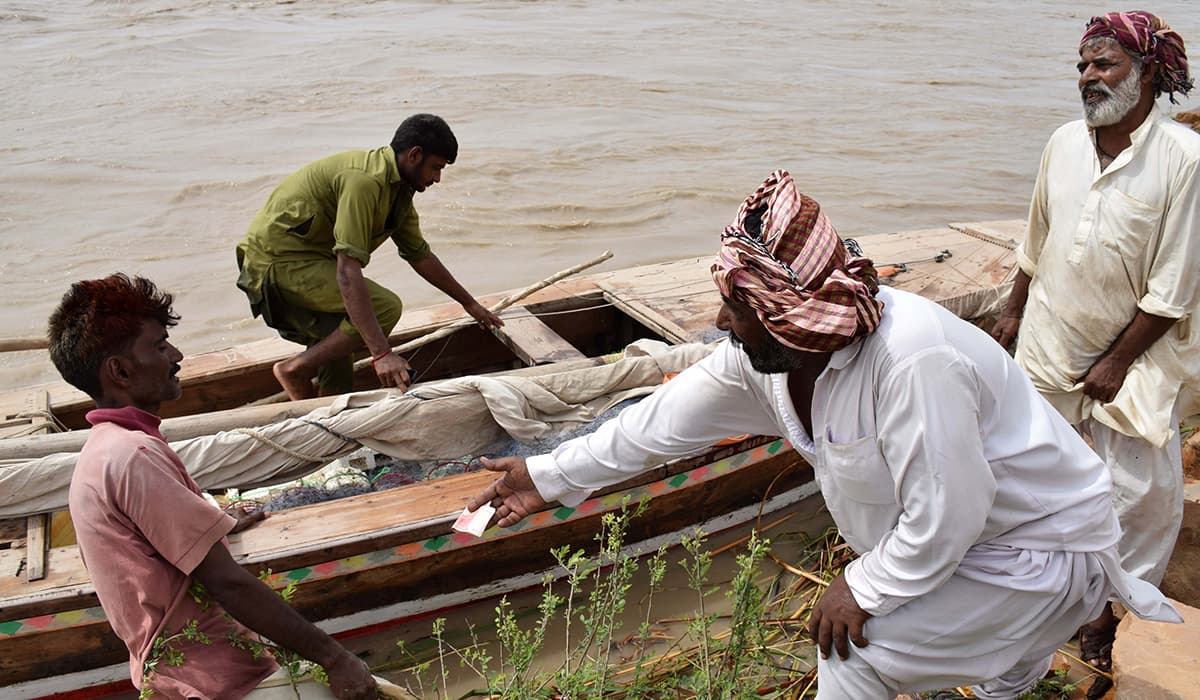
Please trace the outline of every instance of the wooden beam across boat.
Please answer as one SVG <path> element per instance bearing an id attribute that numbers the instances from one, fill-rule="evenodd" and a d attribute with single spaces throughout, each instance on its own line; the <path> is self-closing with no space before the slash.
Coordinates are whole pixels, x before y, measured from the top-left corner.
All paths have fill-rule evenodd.
<path id="1" fill-rule="evenodd" d="M 505 326 L 492 330 L 502 343 L 526 364 L 530 366 L 549 363 L 583 359 L 585 355 L 563 338 L 556 333 L 526 307 L 516 307 L 508 311 L 504 317 Z"/>

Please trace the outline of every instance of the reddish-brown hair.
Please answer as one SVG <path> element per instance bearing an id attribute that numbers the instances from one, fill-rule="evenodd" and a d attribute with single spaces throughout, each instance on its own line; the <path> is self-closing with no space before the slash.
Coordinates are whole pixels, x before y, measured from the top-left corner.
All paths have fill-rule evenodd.
<path id="1" fill-rule="evenodd" d="M 64 379 L 94 398 L 98 398 L 101 392 L 99 373 L 103 360 L 127 350 L 138 335 L 145 320 L 156 320 L 165 327 L 174 326 L 180 318 L 172 309 L 173 295 L 161 291 L 148 279 L 117 273 L 102 279 L 80 281 L 73 284 L 49 319 L 48 332 L 51 359 Z"/>

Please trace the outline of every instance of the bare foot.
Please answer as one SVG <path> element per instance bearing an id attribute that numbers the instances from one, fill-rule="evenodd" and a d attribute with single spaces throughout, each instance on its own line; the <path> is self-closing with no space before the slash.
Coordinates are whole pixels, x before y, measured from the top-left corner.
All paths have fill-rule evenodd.
<path id="1" fill-rule="evenodd" d="M 317 391 L 310 378 L 295 375 L 289 366 L 293 358 L 275 363 L 272 369 L 274 375 L 281 386 L 287 394 L 289 399 L 294 401 L 302 399 L 313 398 L 317 396 Z"/>

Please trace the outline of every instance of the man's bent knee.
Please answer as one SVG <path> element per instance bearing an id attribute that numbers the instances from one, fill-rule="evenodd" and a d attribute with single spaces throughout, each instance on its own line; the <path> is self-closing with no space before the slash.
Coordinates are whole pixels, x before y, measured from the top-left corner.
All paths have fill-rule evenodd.
<path id="1" fill-rule="evenodd" d="M 828 659 L 818 658 L 818 691 L 817 700 L 887 700 L 895 695 L 871 665 L 851 646 L 849 658 L 843 660 L 834 654 Z"/>

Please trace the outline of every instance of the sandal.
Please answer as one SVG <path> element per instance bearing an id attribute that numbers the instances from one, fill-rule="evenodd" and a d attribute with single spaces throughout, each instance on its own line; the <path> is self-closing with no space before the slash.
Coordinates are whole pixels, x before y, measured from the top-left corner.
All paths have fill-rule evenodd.
<path id="1" fill-rule="evenodd" d="M 1110 675 L 1112 668 L 1112 649 L 1117 626 L 1115 620 L 1111 623 L 1094 628 L 1086 626 L 1081 628 L 1079 632 L 1080 655 L 1083 661 L 1101 673 L 1097 674 L 1086 695 L 1087 700 L 1100 700 L 1114 685 Z"/>

